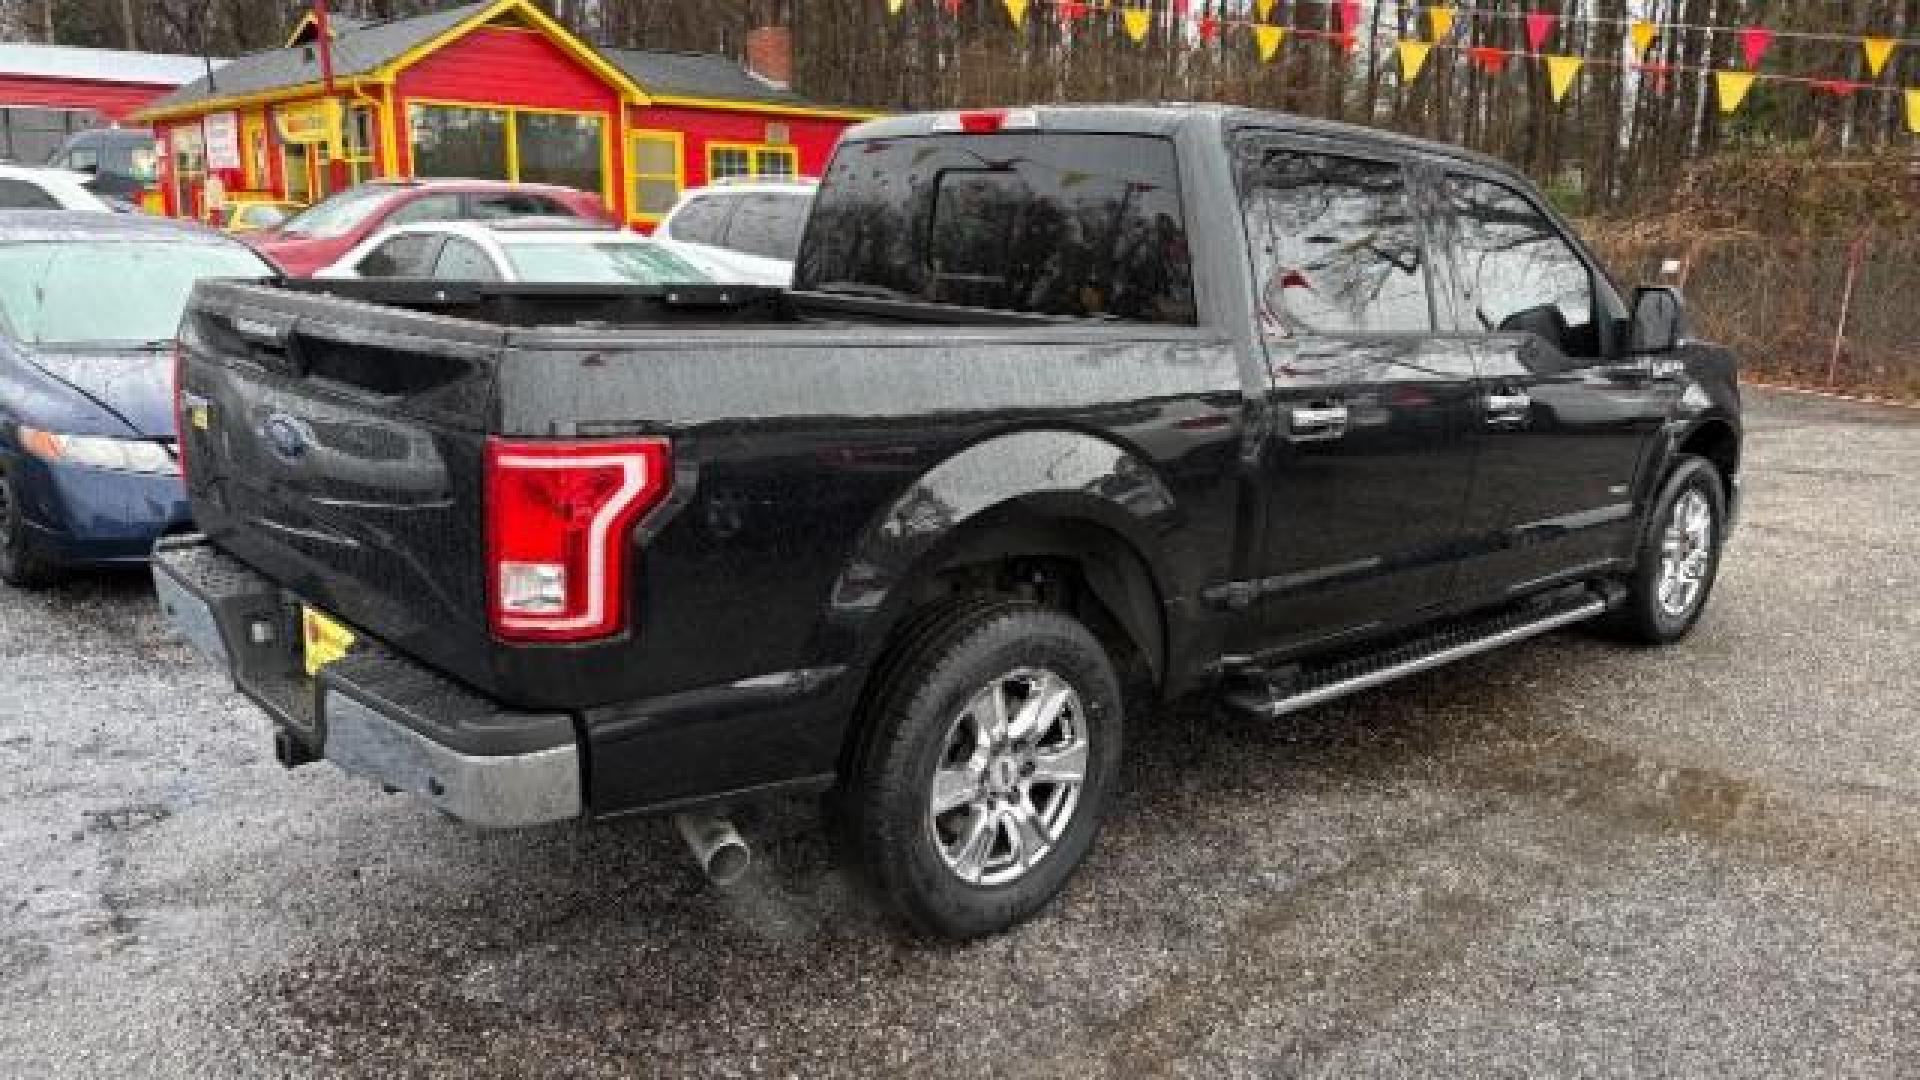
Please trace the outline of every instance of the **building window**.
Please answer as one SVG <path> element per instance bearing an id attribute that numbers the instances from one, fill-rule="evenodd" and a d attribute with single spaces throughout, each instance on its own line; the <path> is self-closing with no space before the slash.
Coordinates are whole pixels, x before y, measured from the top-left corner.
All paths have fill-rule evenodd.
<path id="1" fill-rule="evenodd" d="M 679 132 L 648 131 L 635 133 L 631 139 L 631 157 L 629 169 L 632 184 L 630 215 L 651 222 L 663 218 L 677 202 L 684 180 L 683 160 L 684 138 Z"/>
<path id="2" fill-rule="evenodd" d="M 798 176 L 797 150 L 792 147 L 729 143 L 708 143 L 708 182 L 715 183 L 737 178 L 791 179 Z"/>
<path id="3" fill-rule="evenodd" d="M 376 129 L 373 112 L 370 107 L 355 105 L 347 111 L 344 121 L 342 148 L 350 185 L 356 185 L 374 176 Z"/>
<path id="4" fill-rule="evenodd" d="M 47 162 L 70 134 L 100 126 L 105 122 L 98 113 L 88 110 L 9 106 L 0 108 L 0 157 L 17 164 L 37 165 Z"/>
<path id="5" fill-rule="evenodd" d="M 606 196 L 608 119 L 602 114 L 542 111 L 414 103 L 408 109 L 414 176 L 460 177 L 557 184 Z"/>
<path id="6" fill-rule="evenodd" d="M 408 109 L 414 175 L 422 177 L 451 177 L 512 180 L 508 150 L 508 111 L 500 109 L 411 104 Z"/>

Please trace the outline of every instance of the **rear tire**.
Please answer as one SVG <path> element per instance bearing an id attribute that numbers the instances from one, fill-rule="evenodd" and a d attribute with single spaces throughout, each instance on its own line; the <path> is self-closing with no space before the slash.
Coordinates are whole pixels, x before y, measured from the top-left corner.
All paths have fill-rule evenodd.
<path id="1" fill-rule="evenodd" d="M 1111 660 L 1095 636 L 1070 615 L 1026 603 L 963 603 L 913 622 L 894 656 L 876 673 L 878 684 L 866 712 L 866 738 L 836 803 L 844 817 L 842 837 L 853 844 L 868 879 L 888 905 L 924 933 L 962 940 L 1000 932 L 1032 916 L 1059 893 L 1093 845 L 1118 775 L 1124 717 L 1121 688 Z"/>
<path id="2" fill-rule="evenodd" d="M 1675 465 L 1656 500 L 1638 550 L 1635 567 L 1628 580 L 1628 596 L 1608 622 L 1615 635 L 1631 643 L 1652 647 L 1670 645 L 1692 633 L 1713 590 L 1724 544 L 1727 517 L 1724 484 L 1716 468 L 1704 458 L 1683 455 Z"/>
<path id="3" fill-rule="evenodd" d="M 56 583 L 60 575 L 57 567 L 31 550 L 28 540 L 27 526 L 9 474 L 0 470 L 0 581 L 17 589 L 29 590 L 45 588 Z"/>

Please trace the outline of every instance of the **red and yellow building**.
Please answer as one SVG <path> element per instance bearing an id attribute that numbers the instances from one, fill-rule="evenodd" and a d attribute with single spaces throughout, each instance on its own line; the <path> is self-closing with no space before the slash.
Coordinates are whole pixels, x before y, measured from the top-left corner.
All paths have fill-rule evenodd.
<path id="1" fill-rule="evenodd" d="M 556 183 L 600 193 L 617 216 L 643 228 L 660 220 L 682 189 L 733 176 L 818 176 L 842 130 L 871 113 L 815 106 L 727 58 L 703 54 L 593 48 L 525 0 L 491 0 L 412 18 L 376 22 L 334 20 L 331 39 L 334 95 L 325 94 L 315 23 L 309 17 L 294 28 L 287 47 L 243 56 L 157 100 L 135 115 L 160 138 L 165 207 L 171 215 L 203 215 L 211 177 L 217 190 L 312 202 L 339 185 L 373 178 L 442 176 Z"/>

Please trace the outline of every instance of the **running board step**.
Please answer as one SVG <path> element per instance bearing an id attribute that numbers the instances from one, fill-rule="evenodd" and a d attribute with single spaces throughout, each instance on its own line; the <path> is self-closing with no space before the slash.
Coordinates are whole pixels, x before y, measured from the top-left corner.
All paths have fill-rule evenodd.
<path id="1" fill-rule="evenodd" d="M 1270 718 L 1281 716 L 1551 631 L 1601 615 L 1609 608 L 1608 598 L 1588 590 L 1546 605 L 1535 604 L 1476 621 L 1454 623 L 1384 649 L 1286 673 L 1250 672 L 1225 695 L 1229 708 Z"/>

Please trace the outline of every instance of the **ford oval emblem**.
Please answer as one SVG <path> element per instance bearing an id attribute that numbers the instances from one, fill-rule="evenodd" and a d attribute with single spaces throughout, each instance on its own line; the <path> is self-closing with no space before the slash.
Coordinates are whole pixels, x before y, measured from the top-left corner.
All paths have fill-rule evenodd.
<path id="1" fill-rule="evenodd" d="M 304 455 L 309 445 L 303 424 L 297 419 L 284 413 L 276 413 L 268 418 L 263 428 L 265 437 L 275 453 L 285 459 L 296 459 Z"/>

